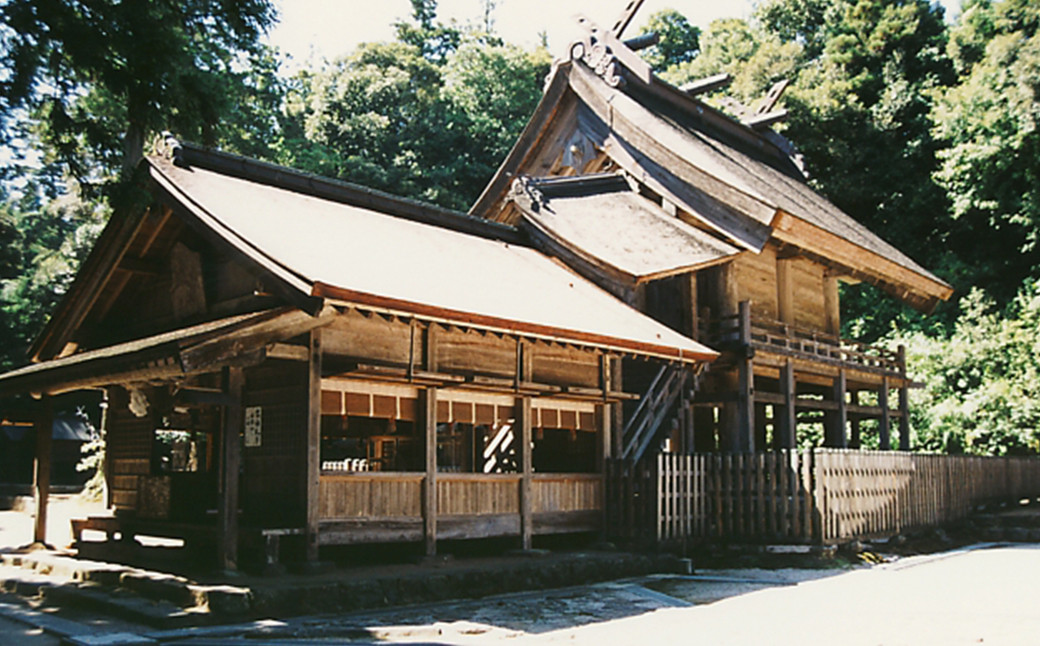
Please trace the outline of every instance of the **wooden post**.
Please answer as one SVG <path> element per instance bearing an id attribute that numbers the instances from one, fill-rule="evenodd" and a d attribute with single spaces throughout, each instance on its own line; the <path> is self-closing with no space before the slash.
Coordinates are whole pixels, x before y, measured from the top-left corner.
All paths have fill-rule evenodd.
<path id="1" fill-rule="evenodd" d="M 776 263 L 778 319 L 782 322 L 790 324 L 794 323 L 793 274 L 793 258 L 779 258 Z"/>
<path id="2" fill-rule="evenodd" d="M 824 277 L 824 306 L 826 321 L 826 329 L 828 333 L 836 336 L 840 336 L 840 310 L 838 280 L 837 276 L 831 275 L 828 273 Z"/>
<path id="3" fill-rule="evenodd" d="M 904 345 L 898 346 L 897 354 L 902 380 L 902 384 L 899 389 L 899 402 L 900 418 L 899 422 L 900 430 L 900 451 L 911 451 L 909 412 L 909 387 L 906 372 L 906 349 Z"/>
<path id="4" fill-rule="evenodd" d="M 797 437 L 796 382 L 792 360 L 787 359 L 780 372 L 780 386 L 784 401 L 781 420 L 778 425 L 779 437 L 777 448 L 782 449 L 792 449 L 796 447 Z"/>
<path id="5" fill-rule="evenodd" d="M 689 337 L 698 341 L 700 334 L 700 325 L 698 313 L 698 299 L 697 276 L 697 272 L 692 272 L 687 275 L 687 279 L 684 284 L 686 288 L 686 300 L 687 310 L 689 317 Z"/>
<path id="6" fill-rule="evenodd" d="M 846 374 L 842 368 L 835 379 L 833 387 L 834 399 L 837 406 L 836 410 L 832 411 L 827 417 L 825 446 L 835 448 L 847 448 L 847 407 L 845 395 L 846 389 Z"/>
<path id="7" fill-rule="evenodd" d="M 737 421 L 738 425 L 734 450 L 738 452 L 755 452 L 754 419 L 755 415 L 754 406 L 754 390 L 750 319 L 750 301 L 742 301 L 739 305 L 740 336 L 741 346 L 744 356 L 739 359 L 737 391 Z"/>
<path id="8" fill-rule="evenodd" d="M 606 401 L 596 408 L 599 416 L 600 444 L 598 448 L 597 463 L 598 470 L 603 473 L 606 462 L 612 455 L 613 444 L 612 439 L 613 416 L 612 405 Z M 605 401 L 609 392 L 619 389 L 614 385 L 611 356 L 604 354 L 600 356 L 600 382 Z"/>
<path id="9" fill-rule="evenodd" d="M 428 557 L 436 554 L 437 501 L 436 497 L 437 479 L 437 394 L 436 388 L 428 388 L 420 393 L 422 409 L 422 422 L 425 428 L 425 475 L 422 492 L 423 529 L 425 553 Z"/>
<path id="10" fill-rule="evenodd" d="M 218 503 L 218 555 L 220 567 L 225 570 L 232 571 L 237 570 L 239 488 L 239 477 L 241 453 L 241 435 L 243 422 L 242 398 L 243 380 L 243 370 L 239 367 L 223 368 L 222 381 L 223 393 L 226 400 L 223 407 L 222 442 L 221 449 L 221 493 Z"/>
<path id="11" fill-rule="evenodd" d="M 307 462 L 306 471 L 306 559 L 312 563 L 317 562 L 319 554 L 320 510 L 320 474 L 321 406 L 322 351 L 321 332 L 320 328 L 310 332 L 308 378 Z"/>
<path id="12" fill-rule="evenodd" d="M 623 441 L 622 435 L 625 425 L 623 405 L 615 404 L 609 407 L 613 416 L 610 427 L 612 448 L 611 453 L 612 456 L 621 457 L 623 449 L 622 445 Z M 609 359 L 610 369 L 610 382 L 614 388 L 620 391 L 623 387 L 622 359 L 618 357 Z"/>
<path id="13" fill-rule="evenodd" d="M 51 397 L 43 394 L 38 406 L 34 422 L 36 438 L 36 449 L 34 465 L 34 487 L 35 509 L 34 542 L 46 545 L 47 516 L 50 486 L 52 451 L 53 417 L 53 403 Z"/>
<path id="14" fill-rule="evenodd" d="M 516 399 L 516 409 L 521 451 L 520 511 L 521 541 L 521 549 L 526 551 L 532 548 L 533 523 L 531 498 L 532 494 L 532 401 L 530 397 L 521 397 Z"/>
<path id="15" fill-rule="evenodd" d="M 848 444 L 849 448 L 857 449 L 861 448 L 861 419 L 858 415 L 850 416 L 849 422 L 850 432 Z M 855 406 L 859 405 L 859 390 L 849 390 L 850 403 Z"/>
<path id="16" fill-rule="evenodd" d="M 883 377 L 881 388 L 878 393 L 878 404 L 881 410 L 881 416 L 879 420 L 879 448 L 882 450 L 891 450 L 891 445 L 890 432 L 891 426 L 890 422 L 891 418 L 889 403 L 889 386 L 888 377 Z"/>

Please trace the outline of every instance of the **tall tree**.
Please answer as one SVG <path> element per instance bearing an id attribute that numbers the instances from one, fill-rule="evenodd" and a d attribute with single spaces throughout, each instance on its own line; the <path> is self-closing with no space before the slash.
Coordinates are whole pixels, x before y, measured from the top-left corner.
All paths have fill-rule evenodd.
<path id="1" fill-rule="evenodd" d="M 959 82 L 941 93 L 935 109 L 936 134 L 949 144 L 935 177 L 951 196 L 954 238 L 958 253 L 971 268 L 971 277 L 1001 303 L 1010 302 L 1024 279 L 1035 278 L 1040 267 L 1040 37 L 1040 6 L 1027 0 L 1006 0 L 994 3 L 978 0 L 966 4 L 958 24 L 953 28 L 949 51 L 960 74 Z"/>
<path id="2" fill-rule="evenodd" d="M 673 9 L 667 9 L 651 14 L 642 33 L 656 33 L 659 38 L 659 43 L 645 50 L 642 55 L 655 70 L 664 70 L 694 59 L 699 51 L 699 43 L 700 29 L 690 24 L 684 15 Z"/>
<path id="3" fill-rule="evenodd" d="M 59 164 L 87 186 L 108 170 L 133 168 L 142 155 L 146 134 L 167 128 L 204 140 L 213 140 L 215 131 L 235 95 L 228 86 L 241 81 L 235 70 L 239 57 L 259 52 L 258 39 L 276 16 L 269 0 L 10 0 L 0 6 L 4 60 L 0 81 L 0 114 L 7 122 L 9 132 L 22 111 L 29 111 L 36 121 L 31 130 L 49 150 L 48 161 Z"/>
<path id="4" fill-rule="evenodd" d="M 289 120 L 282 162 L 314 172 L 458 209 L 467 209 L 482 189 L 518 135 L 541 95 L 542 80 L 549 67 L 549 56 L 543 48 L 530 53 L 503 43 L 480 29 L 463 33 L 435 22 L 436 2 L 426 0 L 413 2 L 415 9 L 412 22 L 398 26 L 397 42 L 361 45 L 354 53 L 315 72 L 305 73 L 296 79 L 287 105 Z M 443 37 L 448 31 L 455 34 L 449 44 Z"/>

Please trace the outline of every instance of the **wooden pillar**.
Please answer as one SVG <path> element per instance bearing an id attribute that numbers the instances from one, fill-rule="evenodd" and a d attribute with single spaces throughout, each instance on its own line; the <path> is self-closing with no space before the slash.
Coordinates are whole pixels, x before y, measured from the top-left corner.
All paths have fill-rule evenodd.
<path id="1" fill-rule="evenodd" d="M 857 414 L 850 416 L 849 421 L 850 432 L 848 444 L 849 448 L 857 449 L 861 448 L 861 417 Z M 850 403 L 855 406 L 859 405 L 859 390 L 849 390 Z"/>
<path id="2" fill-rule="evenodd" d="M 715 431 L 714 408 L 705 406 L 693 406 L 694 448 L 694 452 L 712 452 L 718 449 L 716 442 Z"/>
<path id="3" fill-rule="evenodd" d="M 597 467 L 600 472 L 605 472 L 606 461 L 613 455 L 613 442 L 612 438 L 613 432 L 613 405 L 605 401 L 597 408 L 600 437 L 597 459 Z M 612 358 L 604 353 L 600 358 L 600 380 L 605 400 L 609 392 L 620 390 L 620 384 L 615 385 L 612 367 Z"/>
<path id="4" fill-rule="evenodd" d="M 887 377 L 882 377 L 882 385 L 878 393 L 878 405 L 881 410 L 881 415 L 879 421 L 879 446 L 880 450 L 891 450 L 891 444 L 890 432 L 891 426 L 891 417 L 889 405 L 889 383 Z"/>
<path id="5" fill-rule="evenodd" d="M 46 544 L 47 519 L 51 473 L 53 422 L 53 401 L 48 395 L 43 395 L 38 405 L 34 423 L 36 439 L 36 448 L 34 466 L 34 487 L 35 510 L 34 543 Z"/>
<path id="6" fill-rule="evenodd" d="M 780 371 L 780 389 L 785 401 L 782 410 L 782 417 L 778 425 L 778 437 L 777 448 L 784 449 L 794 449 L 797 444 L 797 418 L 796 401 L 797 393 L 793 362 L 788 358 Z"/>
<path id="7" fill-rule="evenodd" d="M 737 421 L 738 425 L 734 450 L 738 452 L 752 452 L 756 450 L 755 444 L 754 427 L 755 422 L 754 395 L 753 350 L 750 345 L 751 338 L 750 315 L 750 301 L 742 301 L 739 305 L 740 338 L 743 355 L 738 361 L 737 382 Z"/>
<path id="8" fill-rule="evenodd" d="M 900 450 L 910 450 L 910 389 L 905 385 L 900 386 Z"/>
<path id="9" fill-rule="evenodd" d="M 838 277 L 827 272 L 824 277 L 824 308 L 826 320 L 826 331 L 835 336 L 840 336 L 840 309 Z"/>
<path id="10" fill-rule="evenodd" d="M 827 421 L 825 433 L 825 446 L 833 448 L 847 448 L 847 407 L 845 395 L 846 389 L 846 375 L 844 370 L 840 370 L 834 382 L 833 389 L 833 399 L 836 405 L 836 410 L 832 411 L 827 416 Z"/>
<path id="11" fill-rule="evenodd" d="M 907 378 L 906 365 L 906 351 L 905 346 L 899 345 L 897 352 L 897 356 L 900 369 L 900 374 L 902 378 L 902 384 L 899 389 L 899 404 L 900 418 L 899 422 L 900 430 L 900 450 L 905 451 L 911 451 L 909 412 L 909 382 Z"/>
<path id="12" fill-rule="evenodd" d="M 243 422 L 242 398 L 243 380 L 243 370 L 239 367 L 223 368 L 222 383 L 224 399 L 221 450 L 221 470 L 220 497 L 218 501 L 218 556 L 220 567 L 231 572 L 237 570 L 237 556 L 239 528 L 238 516 L 239 500 L 239 477 L 241 454 L 241 435 Z"/>
<path id="13" fill-rule="evenodd" d="M 622 404 L 614 404 L 609 407 L 613 416 L 611 426 L 611 436 L 612 450 L 611 455 L 621 458 L 623 450 L 623 439 L 622 435 L 625 427 L 624 410 Z M 611 382 L 617 390 L 623 390 L 622 358 L 610 358 L 610 366 Z"/>
<path id="14" fill-rule="evenodd" d="M 311 331 L 309 343 L 308 387 L 307 452 L 306 475 L 306 557 L 309 562 L 317 562 L 319 555 L 320 504 L 321 394 L 322 356 L 321 328 Z"/>
<path id="15" fill-rule="evenodd" d="M 794 323 L 794 310 L 793 287 L 794 280 L 793 273 L 794 258 L 778 258 L 776 265 L 778 318 L 781 322 L 790 324 Z"/>
<path id="16" fill-rule="evenodd" d="M 436 388 L 428 388 L 420 393 L 422 412 L 422 421 L 425 432 L 425 477 L 423 481 L 422 496 L 424 549 L 427 556 L 432 556 L 436 554 L 437 530 L 437 500 L 436 496 L 437 484 L 437 394 Z"/>
<path id="17" fill-rule="evenodd" d="M 684 284 L 686 300 L 686 308 L 689 318 L 689 328 L 688 332 L 690 337 L 696 340 L 700 338 L 700 328 L 698 305 L 698 299 L 697 274 L 694 272 L 687 274 Z"/>
<path id="18" fill-rule="evenodd" d="M 532 504 L 532 479 L 533 475 L 532 454 L 532 401 L 530 397 L 519 397 L 516 401 L 516 413 L 521 451 L 520 511 L 521 543 L 521 550 L 530 550 L 532 546 L 533 527 Z"/>

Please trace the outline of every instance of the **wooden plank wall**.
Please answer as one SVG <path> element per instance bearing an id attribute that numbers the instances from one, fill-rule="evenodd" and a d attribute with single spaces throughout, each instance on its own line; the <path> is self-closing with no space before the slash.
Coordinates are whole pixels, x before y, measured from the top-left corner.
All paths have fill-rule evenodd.
<path id="1" fill-rule="evenodd" d="M 244 407 L 261 406 L 261 445 L 243 447 L 240 498 L 243 511 L 243 523 L 260 526 L 301 526 L 304 521 L 305 503 L 305 474 L 307 443 L 307 362 L 269 361 L 262 365 L 245 371 L 243 402 Z"/>
<path id="2" fill-rule="evenodd" d="M 774 247 L 766 246 L 761 253 L 747 252 L 741 254 L 732 261 L 738 286 L 738 300 L 751 300 L 752 314 L 756 317 L 778 320 L 778 301 L 776 259 L 776 252 Z"/>
<path id="3" fill-rule="evenodd" d="M 603 503 L 603 477 L 599 474 L 534 474 L 532 484 L 532 513 L 547 513 L 589 511 L 601 510 Z"/>
<path id="4" fill-rule="evenodd" d="M 422 517 L 421 492 L 424 475 L 420 473 L 367 472 L 339 475 L 322 475 L 320 482 L 320 519 L 333 520 L 371 518 L 418 518 Z"/>
<path id="5" fill-rule="evenodd" d="M 117 511 L 124 512 L 137 510 L 139 478 L 151 474 L 151 462 L 152 444 L 155 427 L 151 414 L 138 418 L 128 410 L 129 395 L 125 389 L 113 388 L 110 392 L 110 401 L 107 436 L 107 443 L 109 474 L 109 485 L 112 503 Z"/>
<path id="6" fill-rule="evenodd" d="M 965 518 L 980 505 L 1040 497 L 1040 459 L 910 454 L 901 452 L 819 449 L 746 454 L 659 455 L 647 464 L 630 465 L 617 460 L 609 461 L 606 500 L 609 533 L 630 542 L 726 539 L 759 542 L 812 543 L 832 544 L 887 536 L 934 527 Z"/>

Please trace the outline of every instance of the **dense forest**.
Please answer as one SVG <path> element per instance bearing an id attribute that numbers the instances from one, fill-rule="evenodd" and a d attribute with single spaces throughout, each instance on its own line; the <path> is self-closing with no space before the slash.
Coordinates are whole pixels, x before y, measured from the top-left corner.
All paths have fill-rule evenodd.
<path id="1" fill-rule="evenodd" d="M 463 210 L 473 202 L 517 136 L 540 96 L 552 60 L 545 46 L 530 51 L 504 42 L 494 31 L 494 2 L 485 0 L 483 14 L 464 26 L 439 21 L 436 0 L 412 0 L 412 15 L 398 23 L 393 41 L 362 44 L 351 55 L 287 76 L 280 72 L 285 55 L 264 45 L 261 37 L 278 19 L 270 0 L 140 0 L 118 3 L 89 3 L 78 0 L 9 0 L 1 6 L 0 131 L 4 149 L 0 199 L 0 368 L 24 362 L 24 350 L 61 295 L 109 214 L 135 198 L 133 172 L 149 141 L 163 131 L 231 151 Z M 928 317 L 904 308 L 865 285 L 843 288 L 843 333 L 859 340 L 907 346 L 914 378 L 924 385 L 913 394 L 914 445 L 936 451 L 1009 454 L 1040 453 L 1040 260 L 1040 5 L 1032 0 L 966 0 L 956 20 L 928 0 L 761 0 L 750 19 L 728 19 L 697 27 L 669 9 L 645 18 L 641 30 L 658 32 L 661 42 L 642 53 L 661 76 L 677 84 L 724 71 L 735 77 L 728 96 L 749 103 L 782 78 L 791 81 L 783 100 L 790 118 L 778 129 L 797 145 L 812 184 L 835 203 L 956 287 L 956 297 Z M 730 104 L 721 94 L 708 99 L 725 111 Z"/>

